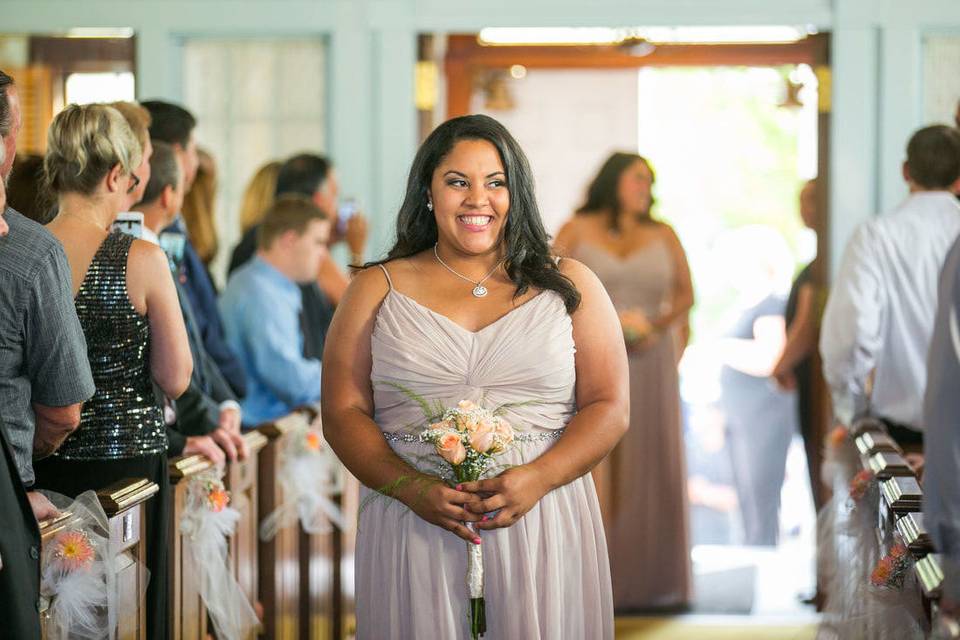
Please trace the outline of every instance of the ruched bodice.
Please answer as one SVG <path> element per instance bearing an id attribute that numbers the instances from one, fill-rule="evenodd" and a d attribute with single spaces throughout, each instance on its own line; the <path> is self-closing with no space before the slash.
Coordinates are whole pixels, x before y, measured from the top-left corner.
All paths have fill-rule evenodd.
<path id="1" fill-rule="evenodd" d="M 429 473 L 439 473 L 443 466 L 431 446 L 410 437 L 423 427 L 424 417 L 421 407 L 393 384 L 448 407 L 466 398 L 492 409 L 506 405 L 505 416 L 519 433 L 515 445 L 497 458 L 492 476 L 511 466 L 530 462 L 555 445 L 576 410 L 575 397 L 576 373 L 572 322 L 560 297 L 550 291 L 539 293 L 481 330 L 472 332 L 391 287 L 378 312 L 371 340 L 374 417 L 393 449 L 408 462 Z M 484 640 L 541 639 L 560 640 L 613 639 L 613 614 L 609 568 L 600 512 L 592 480 L 588 475 L 548 493 L 512 527 L 481 532 L 488 630 Z M 401 503 L 385 498 L 366 500 L 372 493 L 364 487 L 365 506 L 359 520 L 356 563 L 358 640 L 404 640 L 414 638 L 468 639 L 469 635 L 465 541 L 411 513 Z"/>
<path id="2" fill-rule="evenodd" d="M 667 245 L 662 240 L 654 240 L 624 257 L 620 257 L 596 245 L 584 242 L 577 246 L 574 256 L 590 267 L 600 279 L 618 310 L 640 308 L 651 318 L 659 317 L 669 303 L 675 280 L 674 265 Z"/>
<path id="3" fill-rule="evenodd" d="M 422 424 L 422 410 L 398 389 L 383 382 L 399 383 L 432 401 L 437 399 L 446 406 L 453 406 L 460 400 L 471 400 L 489 408 L 513 405 L 505 410 L 505 417 L 520 431 L 563 428 L 575 411 L 575 377 L 572 323 L 559 296 L 549 291 L 538 294 L 479 331 L 469 331 L 448 318 L 391 289 L 381 305 L 372 336 L 372 379 L 374 386 L 375 421 L 385 431 L 405 430 L 413 423 Z"/>

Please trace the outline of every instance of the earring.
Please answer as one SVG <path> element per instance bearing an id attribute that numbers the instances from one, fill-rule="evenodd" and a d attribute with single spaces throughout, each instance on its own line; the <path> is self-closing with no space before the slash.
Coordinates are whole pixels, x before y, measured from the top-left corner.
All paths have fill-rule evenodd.
<path id="1" fill-rule="evenodd" d="M 432 212 L 433 210 L 433 206 L 432 202 L 428 200 L 427 205 L 426 205 L 428 210 Z"/>

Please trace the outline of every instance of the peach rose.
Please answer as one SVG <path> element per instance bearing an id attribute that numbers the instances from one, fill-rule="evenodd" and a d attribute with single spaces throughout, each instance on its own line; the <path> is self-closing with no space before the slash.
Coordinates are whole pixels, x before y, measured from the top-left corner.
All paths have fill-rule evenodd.
<path id="1" fill-rule="evenodd" d="M 508 421 L 502 418 L 498 418 L 496 426 L 496 434 L 500 443 L 501 443 L 503 448 L 513 443 L 515 437 L 513 428 Z"/>
<path id="2" fill-rule="evenodd" d="M 471 411 L 476 409 L 477 405 L 473 402 L 469 400 L 461 400 L 458 404 L 458 408 L 464 411 Z"/>
<path id="3" fill-rule="evenodd" d="M 452 430 L 452 426 L 449 422 L 445 421 L 434 423 L 429 426 L 428 429 L 434 431 L 448 431 Z"/>
<path id="4" fill-rule="evenodd" d="M 495 443 L 495 426 L 491 423 L 487 421 L 480 421 L 470 435 L 470 444 L 473 449 L 480 453 L 486 453 L 492 448 Z"/>
<path id="5" fill-rule="evenodd" d="M 466 450 L 459 435 L 453 432 L 449 432 L 441 436 L 436 442 L 435 447 L 438 454 L 445 460 L 453 465 L 459 465 L 466 459 Z"/>

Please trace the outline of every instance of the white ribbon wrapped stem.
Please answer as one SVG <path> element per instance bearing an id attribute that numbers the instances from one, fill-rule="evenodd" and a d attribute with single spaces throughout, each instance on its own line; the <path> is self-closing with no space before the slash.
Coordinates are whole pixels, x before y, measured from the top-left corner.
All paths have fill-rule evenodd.
<path id="1" fill-rule="evenodd" d="M 483 598 L 484 571 L 482 550 L 481 545 L 467 542 L 468 557 L 467 562 L 467 582 L 469 595 L 470 599 Z M 472 532 L 477 533 L 476 529 L 473 523 L 466 523 L 466 525 Z"/>

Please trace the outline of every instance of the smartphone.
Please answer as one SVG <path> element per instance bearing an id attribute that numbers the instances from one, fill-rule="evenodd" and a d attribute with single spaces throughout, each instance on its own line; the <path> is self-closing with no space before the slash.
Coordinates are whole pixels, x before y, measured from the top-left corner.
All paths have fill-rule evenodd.
<path id="1" fill-rule="evenodd" d="M 348 222 L 359 210 L 357 202 L 354 198 L 344 198 L 341 202 L 338 208 L 337 225 L 337 232 L 339 236 L 343 236 L 346 232 Z"/>
<path id="2" fill-rule="evenodd" d="M 143 237 L 142 233 L 144 222 L 144 217 L 142 212 L 123 212 L 118 215 L 111 228 L 127 234 L 139 239 Z"/>

